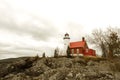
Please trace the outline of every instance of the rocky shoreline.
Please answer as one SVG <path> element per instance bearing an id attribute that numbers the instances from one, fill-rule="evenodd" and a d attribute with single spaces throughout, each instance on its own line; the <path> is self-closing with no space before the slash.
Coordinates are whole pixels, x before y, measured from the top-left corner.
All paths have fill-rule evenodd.
<path id="1" fill-rule="evenodd" d="M 48 58 L 30 57 L 26 57 L 22 58 L 18 58 L 12 59 L 0 60 L 0 80 L 120 80 L 120 58 L 118 57 L 111 60 L 104 59 L 100 58 L 83 58 L 79 57 L 71 58 L 62 57 L 58 58 L 54 58 L 50 57 Z"/>

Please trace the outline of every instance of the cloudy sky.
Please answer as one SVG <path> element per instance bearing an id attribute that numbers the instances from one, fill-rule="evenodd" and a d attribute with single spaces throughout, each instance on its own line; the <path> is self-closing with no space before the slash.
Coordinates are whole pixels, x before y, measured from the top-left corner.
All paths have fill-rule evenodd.
<path id="1" fill-rule="evenodd" d="M 104 29 L 109 26 L 111 26 L 116 27 L 114 26 L 120 27 L 120 1 L 118 0 L 0 0 L 0 59 L 8 58 L 10 57 L 29 56 L 33 56 L 37 54 L 41 55 L 44 51 L 49 56 L 53 55 L 53 52 L 54 48 L 63 46 L 63 40 L 62 38 L 67 31 L 70 35 L 71 39 L 71 41 L 76 41 L 81 40 L 81 37 L 91 33 L 92 30 L 96 28 L 100 28 Z"/>

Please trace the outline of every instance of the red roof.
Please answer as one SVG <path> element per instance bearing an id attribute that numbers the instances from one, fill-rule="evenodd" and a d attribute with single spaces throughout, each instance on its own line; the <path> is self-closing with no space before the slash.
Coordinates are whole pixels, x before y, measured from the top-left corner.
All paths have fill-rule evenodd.
<path id="1" fill-rule="evenodd" d="M 77 42 L 71 42 L 70 44 L 70 48 L 83 47 L 85 46 L 85 41 L 79 41 Z"/>

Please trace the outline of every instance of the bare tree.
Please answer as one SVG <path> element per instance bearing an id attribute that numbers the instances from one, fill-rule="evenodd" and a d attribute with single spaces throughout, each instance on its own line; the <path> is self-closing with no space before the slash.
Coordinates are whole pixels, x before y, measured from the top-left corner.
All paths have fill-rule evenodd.
<path id="1" fill-rule="evenodd" d="M 103 31 L 100 29 L 94 30 L 91 37 L 90 35 L 88 38 L 90 42 L 94 44 L 101 49 L 102 53 L 102 57 L 113 57 L 114 55 L 119 53 L 120 51 L 120 30 L 117 28 L 113 28 L 109 27 L 108 29 L 107 27 L 107 31 Z"/>
<path id="2" fill-rule="evenodd" d="M 96 47 L 100 48 L 102 52 L 102 57 L 107 57 L 107 55 L 105 45 L 105 41 L 104 41 L 106 37 L 105 36 L 104 32 L 100 29 L 95 29 L 92 33 L 92 35 L 87 37 L 89 42 L 96 45 Z"/>

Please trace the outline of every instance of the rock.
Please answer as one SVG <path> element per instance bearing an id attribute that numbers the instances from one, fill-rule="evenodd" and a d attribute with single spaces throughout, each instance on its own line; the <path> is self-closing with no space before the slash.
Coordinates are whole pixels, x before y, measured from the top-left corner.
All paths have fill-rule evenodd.
<path id="1" fill-rule="evenodd" d="M 79 74 L 76 74 L 76 79 L 78 80 L 82 78 L 82 77 L 81 73 L 77 73 Z"/>
<path id="2" fill-rule="evenodd" d="M 67 76 L 68 77 L 73 77 L 73 75 L 71 71 Z"/>
<path id="3" fill-rule="evenodd" d="M 85 60 L 78 57 L 77 56 L 74 60 L 73 58 L 73 63 L 79 63 L 83 65 L 86 65 L 86 61 Z"/>
<path id="4" fill-rule="evenodd" d="M 10 74 L 6 76 L 5 77 L 3 80 L 31 80 L 33 79 L 23 73 L 19 73 L 17 74 Z"/>
<path id="5" fill-rule="evenodd" d="M 4 62 L 0 62 L 0 80 L 120 80 L 119 74 L 120 76 L 119 68 L 120 66 L 118 65 L 120 61 L 120 59 L 117 59 L 117 64 L 116 61 L 111 62 L 107 60 L 101 61 L 100 62 L 89 60 L 88 60 L 87 64 L 84 59 L 85 58 L 78 58 L 80 57 L 74 58 L 69 58 L 63 57 L 59 58 L 59 57 L 57 58 L 42 58 L 38 59 L 32 58 L 20 59 L 16 61 L 15 59 L 11 62 L 6 61 L 6 63 Z"/>
<path id="6" fill-rule="evenodd" d="M 120 80 L 120 72 L 116 72 L 115 75 L 115 80 Z"/>
<path id="7" fill-rule="evenodd" d="M 28 76 L 27 76 L 23 73 L 18 73 L 17 75 L 13 76 L 14 77 L 10 80 L 33 80 Z"/>
<path id="8" fill-rule="evenodd" d="M 95 62 L 91 60 L 87 62 L 87 66 L 94 66 L 95 64 Z"/>

